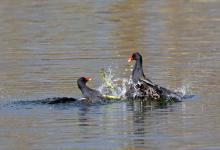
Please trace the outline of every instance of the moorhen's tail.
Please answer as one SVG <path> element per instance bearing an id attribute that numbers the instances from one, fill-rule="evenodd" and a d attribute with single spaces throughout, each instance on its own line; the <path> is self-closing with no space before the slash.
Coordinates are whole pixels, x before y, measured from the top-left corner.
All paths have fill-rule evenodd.
<path id="1" fill-rule="evenodd" d="M 175 92 L 163 87 L 156 85 L 155 88 L 158 93 L 164 98 L 169 99 L 167 100 L 172 99 L 176 101 L 179 102 L 181 101 L 182 98 L 183 100 L 183 94 L 179 92 Z"/>

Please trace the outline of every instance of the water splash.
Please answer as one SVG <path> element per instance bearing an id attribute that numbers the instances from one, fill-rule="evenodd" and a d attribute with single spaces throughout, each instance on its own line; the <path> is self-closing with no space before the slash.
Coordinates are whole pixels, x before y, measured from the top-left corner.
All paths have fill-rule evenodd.
<path id="1" fill-rule="evenodd" d="M 175 92 L 178 92 L 182 94 L 182 96 L 184 96 L 188 94 L 191 94 L 191 90 L 190 89 L 191 85 L 190 84 L 186 84 L 176 89 Z"/>
<path id="2" fill-rule="evenodd" d="M 132 94 L 131 96 L 135 98 L 136 97 L 138 97 L 143 94 L 138 87 L 142 84 L 141 82 L 135 83 L 132 80 L 131 75 L 129 79 L 125 78 L 121 78 L 116 76 L 113 72 L 111 66 L 107 68 L 102 68 L 101 77 L 103 80 L 102 84 L 98 89 L 102 94 L 116 96 L 124 98 L 126 97 L 125 95 L 129 87 L 132 86 L 133 88 Z M 171 98 L 175 97 L 178 99 L 186 99 L 194 97 L 191 95 L 190 84 L 186 84 L 182 86 L 173 91 L 176 92 L 171 94 L 172 95 L 167 95 L 168 99 L 170 96 Z M 104 78 L 102 77 L 104 76 Z M 104 72 L 104 75 L 103 74 Z"/>
<path id="3" fill-rule="evenodd" d="M 103 77 L 104 76 L 103 82 L 102 84 L 98 89 L 101 93 L 107 95 L 111 95 L 115 96 L 124 97 L 127 90 L 127 86 L 130 84 L 130 80 L 125 78 L 116 77 L 116 76 L 112 71 L 111 65 L 110 67 L 106 68 L 108 69 L 102 68 L 103 73 L 102 71 L 102 79 Z M 104 72 L 104 75 L 103 74 Z"/>
<path id="4" fill-rule="evenodd" d="M 181 97 L 183 99 L 191 99 L 195 97 L 196 97 L 196 95 L 192 93 L 191 88 L 191 84 L 189 83 L 187 84 L 186 84 L 182 86 L 181 87 L 176 89 L 175 92 L 178 92 L 182 94 Z"/>

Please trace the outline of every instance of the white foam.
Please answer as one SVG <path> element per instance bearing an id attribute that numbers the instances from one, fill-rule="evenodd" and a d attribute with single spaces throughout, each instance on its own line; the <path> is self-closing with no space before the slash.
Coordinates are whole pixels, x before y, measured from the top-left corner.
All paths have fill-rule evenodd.
<path id="1" fill-rule="evenodd" d="M 175 90 L 175 92 L 180 92 L 183 96 L 187 94 L 191 94 L 190 86 L 191 88 L 190 84 L 187 84 L 183 85 Z"/>

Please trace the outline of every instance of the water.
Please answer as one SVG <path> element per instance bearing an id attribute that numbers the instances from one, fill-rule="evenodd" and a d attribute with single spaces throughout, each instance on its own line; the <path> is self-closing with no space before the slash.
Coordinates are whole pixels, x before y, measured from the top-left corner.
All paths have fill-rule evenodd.
<path id="1" fill-rule="evenodd" d="M 0 82 L 0 150 L 28 150 L 49 149 L 53 150 L 88 149 L 111 149 L 126 150 L 138 149 L 189 150 L 211 150 L 220 149 L 220 104 L 219 100 L 220 82 L 220 8 L 220 2 L 216 0 L 192 0 L 188 1 L 180 0 L 176 1 L 170 0 L 111 0 L 105 1 L 53 0 L 1 0 L 0 5 Z M 88 86 L 98 89 L 102 82 L 99 76 L 100 68 L 111 66 L 115 76 L 128 79 L 131 73 L 131 68 L 127 61 L 128 56 L 135 51 L 139 51 L 144 56 L 144 71 L 149 78 L 158 84 L 174 90 L 186 88 L 188 93 L 196 94 L 198 97 L 165 108 L 157 109 L 139 102 L 120 102 L 103 105 L 88 106 L 61 105 L 57 106 L 43 105 L 7 105 L 12 102 L 37 100 L 43 98 L 61 96 L 78 97 L 82 96 L 76 85 L 77 78 L 83 76 L 90 76 L 95 79 Z"/>

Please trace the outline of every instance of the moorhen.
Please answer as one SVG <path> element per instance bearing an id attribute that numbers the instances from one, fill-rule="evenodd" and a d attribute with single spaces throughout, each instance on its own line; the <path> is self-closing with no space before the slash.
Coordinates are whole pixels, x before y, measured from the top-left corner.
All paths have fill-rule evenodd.
<path id="1" fill-rule="evenodd" d="M 87 82 L 92 80 L 92 78 L 90 77 L 82 77 L 77 80 L 77 84 L 82 93 L 82 94 L 86 99 L 88 102 L 92 102 L 103 101 L 104 99 L 104 98 L 100 92 L 96 90 L 89 88 L 86 84 Z"/>
<path id="2" fill-rule="evenodd" d="M 161 99 L 174 99 L 178 101 L 179 101 L 181 97 L 181 93 L 174 92 L 165 88 L 155 84 L 149 79 L 147 79 L 145 75 L 144 75 L 142 63 L 142 57 L 140 53 L 136 52 L 137 53 L 134 53 L 130 56 L 129 57 L 128 62 L 135 60 L 136 62 L 132 72 L 132 79 L 133 83 L 131 84 L 130 88 L 126 93 L 127 98 L 131 98 L 132 99 L 136 98 L 143 99 L 147 98 L 148 99 L 152 99 L 156 100 Z"/>
<path id="3" fill-rule="evenodd" d="M 90 77 L 80 77 L 77 81 L 78 88 L 81 90 L 82 94 L 84 97 L 80 99 L 73 98 L 67 97 L 60 97 L 48 98 L 42 101 L 41 103 L 50 104 L 70 103 L 77 102 L 84 102 L 88 103 L 99 102 L 112 99 L 118 99 L 113 96 L 102 95 L 99 91 L 89 88 L 86 84 L 87 82 L 92 80 L 92 78 Z"/>

